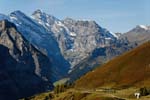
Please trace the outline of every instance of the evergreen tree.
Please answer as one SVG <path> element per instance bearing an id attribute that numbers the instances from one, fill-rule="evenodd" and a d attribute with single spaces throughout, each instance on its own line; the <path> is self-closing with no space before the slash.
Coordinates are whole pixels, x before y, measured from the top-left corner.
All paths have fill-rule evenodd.
<path id="1" fill-rule="evenodd" d="M 146 87 L 142 88 L 140 88 L 140 92 L 141 96 L 144 96 L 149 95 L 148 90 L 147 91 Z"/>

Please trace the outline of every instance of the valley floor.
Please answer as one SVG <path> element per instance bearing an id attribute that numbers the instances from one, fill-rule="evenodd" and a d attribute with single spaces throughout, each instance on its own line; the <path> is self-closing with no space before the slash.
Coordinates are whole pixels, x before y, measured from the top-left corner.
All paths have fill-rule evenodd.
<path id="1" fill-rule="evenodd" d="M 138 100 L 135 98 L 134 93 L 139 89 L 135 88 L 129 88 L 127 89 L 116 90 L 108 89 L 104 89 L 82 90 L 73 89 L 69 89 L 65 92 L 57 94 L 55 94 L 52 92 L 43 93 L 38 95 L 33 96 L 27 99 L 30 100 Z M 150 100 L 150 95 L 146 96 L 143 96 L 139 98 L 141 99 L 137 99 L 140 100 Z"/>

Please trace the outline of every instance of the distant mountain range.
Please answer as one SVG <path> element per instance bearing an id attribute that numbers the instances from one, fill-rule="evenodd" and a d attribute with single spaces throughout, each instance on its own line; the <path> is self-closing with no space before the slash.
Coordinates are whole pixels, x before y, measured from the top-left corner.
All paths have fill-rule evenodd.
<path id="1" fill-rule="evenodd" d="M 66 78 L 71 82 L 75 81 L 77 79 L 88 72 L 92 70 L 98 66 L 102 65 L 110 60 L 115 57 L 124 53 L 125 52 L 130 50 L 138 45 L 150 40 L 149 34 L 150 32 L 148 26 L 139 26 L 132 30 L 126 33 L 122 34 L 115 34 L 100 26 L 94 21 L 90 21 L 76 20 L 68 18 L 61 20 L 51 15 L 45 13 L 37 9 L 30 17 L 20 11 L 15 11 L 6 16 L 7 15 L 0 14 L 0 49 L 2 57 L 4 57 L 3 61 L 7 61 L 4 63 L 0 62 L 6 69 L 2 72 L 5 73 L 10 72 L 5 76 L 9 77 L 8 80 L 11 80 L 13 89 L 17 89 L 14 93 L 21 97 L 48 90 L 52 89 L 53 83 L 61 79 Z M 0 87 L 2 87 L 9 84 L 2 84 Z M 14 81 L 19 87 L 14 86 Z M 12 59 L 12 62 L 10 62 L 6 59 Z M 18 95 L 18 91 L 24 91 L 19 93 Z M 39 91 L 35 89 L 38 87 Z M 25 81 L 23 77 L 26 77 Z M 27 92 L 33 89 L 31 92 Z M 36 84 L 35 87 L 32 85 Z M 12 74 L 12 78 L 10 77 Z"/>
<path id="2" fill-rule="evenodd" d="M 141 25 L 137 25 L 136 27 L 132 29 L 128 32 L 127 32 L 120 36 L 120 38 L 127 38 L 128 39 L 130 43 L 135 43 L 135 42 L 139 44 L 141 44 L 145 42 L 150 40 L 150 26 Z"/>

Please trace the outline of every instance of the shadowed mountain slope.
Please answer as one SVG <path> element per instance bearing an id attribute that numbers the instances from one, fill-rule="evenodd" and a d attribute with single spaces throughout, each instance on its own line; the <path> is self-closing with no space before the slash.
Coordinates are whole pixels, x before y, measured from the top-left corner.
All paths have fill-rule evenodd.
<path id="1" fill-rule="evenodd" d="M 19 33 L 14 24 L 6 20 L 2 20 L 4 21 L 0 21 L 0 100 L 15 100 L 19 98 L 34 95 L 32 94 L 43 92 L 47 90 L 52 89 L 52 83 L 51 78 L 52 80 L 51 69 L 51 62 L 48 57 L 43 54 L 40 52 L 35 48 Z"/>

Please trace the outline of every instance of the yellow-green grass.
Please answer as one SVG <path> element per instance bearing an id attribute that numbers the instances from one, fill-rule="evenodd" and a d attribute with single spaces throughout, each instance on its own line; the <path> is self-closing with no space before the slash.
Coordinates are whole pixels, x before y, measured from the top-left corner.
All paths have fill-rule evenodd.
<path id="1" fill-rule="evenodd" d="M 129 100 L 137 100 L 135 96 L 134 97 L 134 93 L 138 91 L 140 89 L 138 88 L 133 87 L 131 88 L 125 89 L 115 90 L 117 91 L 113 93 L 101 91 L 91 90 L 93 91 L 87 92 L 90 90 L 78 90 L 71 88 L 73 89 L 69 89 L 65 92 L 58 94 L 54 94 L 51 92 L 44 93 L 33 96 L 28 99 L 31 100 L 45 100 L 46 97 L 50 95 L 48 94 L 53 94 L 53 99 L 47 99 L 50 100 L 124 100 L 122 99 Z M 143 96 L 139 99 L 142 100 L 148 100 L 150 99 L 150 95 L 148 96 Z"/>

